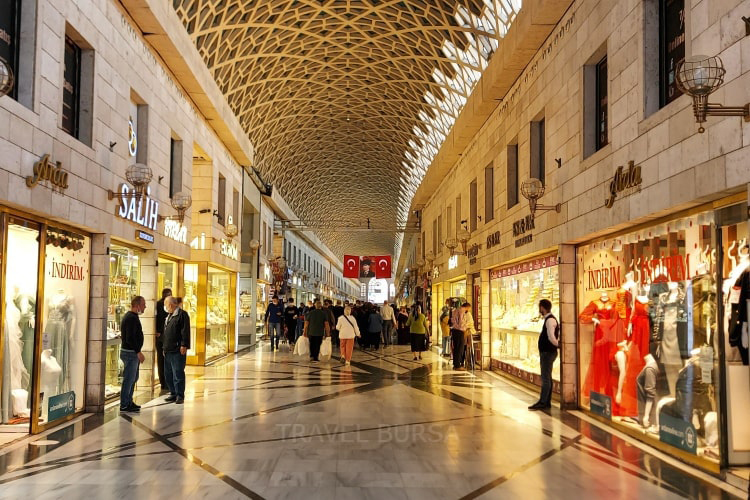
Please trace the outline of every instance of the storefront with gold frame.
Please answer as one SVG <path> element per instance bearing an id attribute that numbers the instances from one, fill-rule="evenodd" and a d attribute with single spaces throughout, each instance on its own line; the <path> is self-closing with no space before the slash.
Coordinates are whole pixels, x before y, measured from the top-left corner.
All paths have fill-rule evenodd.
<path id="1" fill-rule="evenodd" d="M 91 252 L 91 236 L 77 229 L 0 207 L 0 228 L 3 302 L 0 306 L 0 318 L 4 333 L 0 339 L 0 414 L 1 420 L 0 433 L 38 433 L 81 414 L 85 407 Z"/>

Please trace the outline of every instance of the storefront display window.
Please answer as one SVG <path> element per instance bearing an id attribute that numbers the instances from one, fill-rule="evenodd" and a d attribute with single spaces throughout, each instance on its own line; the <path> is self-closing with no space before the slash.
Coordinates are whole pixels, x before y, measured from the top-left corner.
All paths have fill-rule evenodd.
<path id="1" fill-rule="evenodd" d="M 543 324 L 543 319 L 539 312 L 538 304 L 541 299 L 551 300 L 552 306 L 552 314 L 559 318 L 559 289 L 557 256 L 553 255 L 494 270 L 490 274 L 490 350 L 492 366 L 536 385 L 541 385 L 539 357 L 537 343 Z M 553 366 L 553 391 L 560 393 L 560 364 L 558 360 Z"/>
<path id="2" fill-rule="evenodd" d="M 467 288 L 466 279 L 450 283 L 450 287 L 451 293 L 450 297 L 455 298 L 467 299 L 468 301 L 467 294 Z"/>
<path id="3" fill-rule="evenodd" d="M 228 352 L 229 318 L 230 280 L 230 273 L 208 266 L 207 294 L 206 329 L 206 359 L 208 360 L 224 355 Z"/>
<path id="4" fill-rule="evenodd" d="M 40 381 L 40 402 L 42 410 L 42 424 L 83 409 L 84 400 L 84 382 L 86 362 L 86 348 L 89 295 L 89 274 L 90 264 L 89 239 L 73 232 L 49 227 L 46 234 L 42 347 L 38 376 Z"/>
<path id="5" fill-rule="evenodd" d="M 265 323 L 264 318 L 269 299 L 268 294 L 269 286 L 258 282 L 256 292 L 256 334 L 258 338 L 264 334 L 264 327 Z"/>
<path id="6" fill-rule="evenodd" d="M 157 290 L 160 295 L 162 290 L 165 288 L 171 288 L 173 295 L 178 295 L 178 263 L 175 261 L 159 257 L 158 260 L 158 277 Z"/>
<path id="7" fill-rule="evenodd" d="M 35 335 L 39 242 L 39 229 L 37 225 L 10 218 L 7 234 L 7 252 L 5 256 L 6 269 L 5 294 L 5 313 L 3 347 L 2 399 L 0 399 L 0 411 L 3 424 L 22 424 L 29 425 L 32 405 L 31 397 L 32 385 L 31 377 L 34 358 L 34 341 Z"/>
<path id="8" fill-rule="evenodd" d="M 105 394 L 108 399 L 119 395 L 122 379 L 122 363 L 120 359 L 120 346 L 121 342 L 120 323 L 126 312 L 130 310 L 130 304 L 133 297 L 139 295 L 140 283 L 140 260 L 134 249 L 114 244 L 110 244 L 110 254 L 107 336 L 105 387 Z"/>
<path id="9" fill-rule="evenodd" d="M 191 337 L 190 348 L 187 353 L 188 356 L 196 356 L 196 332 L 198 316 L 197 314 L 198 302 L 198 264 L 184 264 L 184 285 L 183 310 L 186 311 L 191 319 L 190 323 Z"/>
<path id="10" fill-rule="evenodd" d="M 711 460 L 719 459 L 719 424 L 717 398 L 719 379 L 718 369 L 716 256 L 717 242 L 713 211 L 679 219 L 578 248 L 578 284 L 581 405 L 596 414 L 633 428 L 664 443 Z M 729 271 L 738 269 L 739 263 L 734 262 Z"/>

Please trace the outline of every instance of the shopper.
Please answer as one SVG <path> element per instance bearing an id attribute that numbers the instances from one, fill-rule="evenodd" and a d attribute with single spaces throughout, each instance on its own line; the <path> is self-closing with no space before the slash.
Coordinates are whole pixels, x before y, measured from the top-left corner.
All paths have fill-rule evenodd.
<path id="1" fill-rule="evenodd" d="M 382 318 L 382 331 L 384 346 L 386 346 L 393 343 L 392 336 L 396 326 L 396 321 L 394 311 L 387 301 L 384 301 L 380 310 L 380 314 Z"/>
<path id="2" fill-rule="evenodd" d="M 453 360 L 453 366 L 455 370 L 463 370 L 463 366 L 465 345 L 465 336 L 467 328 L 467 313 L 470 308 L 469 302 L 465 302 L 454 310 L 451 317 L 451 329 Z"/>
<path id="3" fill-rule="evenodd" d="M 533 411 L 548 409 L 551 407 L 552 384 L 552 369 L 558 353 L 560 334 L 560 326 L 558 321 L 551 312 L 552 305 L 550 301 L 546 299 L 542 299 L 539 303 L 539 313 L 543 316 L 544 320 L 543 326 L 538 339 L 538 347 L 540 356 L 541 388 L 539 401 L 528 408 Z"/>
<path id="4" fill-rule="evenodd" d="M 397 316 L 398 330 L 398 335 L 397 344 L 405 344 L 410 343 L 410 333 L 409 328 L 407 324 L 409 318 L 409 314 L 405 306 L 401 306 Z"/>
<path id="5" fill-rule="evenodd" d="M 439 319 L 442 339 L 442 352 L 443 356 L 449 356 L 451 353 L 451 344 L 452 342 L 449 323 L 451 316 L 451 300 L 450 298 L 446 300 L 441 312 Z"/>
<path id="6" fill-rule="evenodd" d="M 367 325 L 368 339 L 368 345 L 375 350 L 379 349 L 383 322 L 383 320 L 378 308 L 374 304 L 368 303 Z"/>
<path id="7" fill-rule="evenodd" d="M 297 330 L 295 338 L 295 343 L 302 335 L 304 326 L 305 318 L 308 312 L 313 309 L 313 305 L 312 301 L 307 301 L 303 308 L 302 306 L 299 310 L 300 313 L 297 322 Z"/>
<path id="8" fill-rule="evenodd" d="M 171 380 L 170 395 L 166 398 L 166 402 L 174 402 L 181 405 L 184 401 L 186 380 L 185 373 L 186 355 L 190 345 L 190 319 L 188 313 L 182 309 L 182 298 L 170 296 L 165 299 L 165 305 L 168 316 L 165 322 L 164 344 L 165 370 L 167 379 Z"/>
<path id="9" fill-rule="evenodd" d="M 338 333 L 335 329 L 336 320 L 335 315 L 333 311 L 333 301 L 329 299 L 324 299 L 323 304 L 323 308 L 326 313 L 329 324 L 331 328 L 330 332 L 332 339 L 332 343 L 335 344 L 338 337 Z"/>
<path id="10" fill-rule="evenodd" d="M 410 331 L 411 351 L 414 357 L 414 360 L 422 360 L 422 354 L 420 354 L 426 350 L 426 336 L 428 329 L 426 317 L 421 311 L 421 305 L 415 304 L 412 308 L 412 313 L 409 317 L 406 324 Z"/>
<path id="11" fill-rule="evenodd" d="M 336 305 L 332 307 L 332 309 L 334 316 L 334 325 L 338 324 L 339 318 L 343 316 L 344 312 L 344 307 L 341 300 L 337 300 Z M 337 328 L 333 328 L 332 339 L 333 343 L 336 347 L 340 345 L 339 338 L 339 332 Z"/>
<path id="12" fill-rule="evenodd" d="M 274 348 L 278 349 L 279 343 L 283 328 L 282 322 L 283 318 L 283 307 L 279 302 L 278 296 L 274 296 L 271 303 L 268 306 L 265 313 L 265 319 L 266 327 L 269 333 L 269 339 L 271 343 L 271 352 Z"/>
<path id="13" fill-rule="evenodd" d="M 317 363 L 319 359 L 320 348 L 324 337 L 329 336 L 331 327 L 329 321 L 327 312 L 324 310 L 320 301 L 316 299 L 313 309 L 307 313 L 305 320 L 303 335 L 309 338 L 310 346 L 310 351 L 311 361 Z"/>
<path id="14" fill-rule="evenodd" d="M 121 340 L 120 358 L 124 364 L 120 403 L 120 410 L 124 412 L 139 412 L 141 407 L 133 402 L 134 387 L 139 377 L 139 365 L 144 362 L 145 357 L 141 351 L 144 341 L 143 331 L 139 316 L 146 310 L 146 303 L 144 297 L 136 295 L 131 302 L 131 309 L 124 316 L 120 324 Z"/>
<path id="15" fill-rule="evenodd" d="M 299 310 L 295 304 L 293 297 L 287 300 L 287 304 L 284 310 L 284 318 L 286 329 L 286 338 L 290 344 L 294 344 L 296 339 L 295 334 L 297 329 L 297 325 L 299 313 Z"/>
<path id="16" fill-rule="evenodd" d="M 361 335 L 355 319 L 351 314 L 351 307 L 348 306 L 344 308 L 344 314 L 337 320 L 336 328 L 339 332 L 340 346 L 340 350 L 342 355 L 342 359 L 345 363 L 345 365 L 350 365 L 352 357 L 355 337 L 360 337 Z"/>
<path id="17" fill-rule="evenodd" d="M 161 391 L 160 395 L 167 393 L 170 385 L 164 374 L 163 336 L 165 320 L 168 315 L 165 310 L 164 305 L 164 300 L 173 294 L 171 288 L 164 288 L 161 295 L 161 299 L 157 301 L 155 315 L 156 319 L 155 332 L 155 343 L 157 359 L 157 368 Z"/>

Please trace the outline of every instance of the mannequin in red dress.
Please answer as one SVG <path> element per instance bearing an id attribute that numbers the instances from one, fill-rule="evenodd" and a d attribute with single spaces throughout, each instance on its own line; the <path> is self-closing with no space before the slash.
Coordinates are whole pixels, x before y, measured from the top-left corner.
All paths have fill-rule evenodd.
<path id="1" fill-rule="evenodd" d="M 609 363 L 609 344 L 611 340 L 610 329 L 617 316 L 615 304 L 610 301 L 607 293 L 603 292 L 599 299 L 593 301 L 579 314 L 579 319 L 582 324 L 595 324 L 591 361 L 584 385 L 584 393 L 588 394 L 589 390 L 603 394 L 607 393 L 607 388 L 610 374 Z"/>
<path id="2" fill-rule="evenodd" d="M 650 321 L 647 296 L 638 296 L 635 301 L 630 327 L 630 337 L 628 343 L 626 372 L 621 406 L 625 415 L 632 416 L 637 415 L 637 403 L 636 380 L 639 374 L 645 365 L 644 356 L 649 353 L 650 331 Z"/>

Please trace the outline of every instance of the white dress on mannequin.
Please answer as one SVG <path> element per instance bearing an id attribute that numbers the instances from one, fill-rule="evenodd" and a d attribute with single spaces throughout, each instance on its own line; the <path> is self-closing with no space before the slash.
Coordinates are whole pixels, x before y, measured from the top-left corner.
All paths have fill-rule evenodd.
<path id="1" fill-rule="evenodd" d="M 59 394 L 60 377 L 62 370 L 57 360 L 52 354 L 52 349 L 45 349 L 41 354 L 41 375 L 40 379 L 41 385 L 41 390 L 44 395 L 44 399 L 41 403 L 43 408 L 43 416 L 45 420 L 47 419 L 48 403 L 50 397 Z"/>
<path id="2" fill-rule="evenodd" d="M 29 387 L 30 376 L 24 365 L 22 356 L 23 346 L 22 334 L 19 324 L 21 314 L 14 302 L 6 297 L 4 357 L 5 361 L 3 368 L 2 399 L 0 406 L 2 410 L 2 421 L 7 422 L 12 418 L 18 416 L 28 416 L 28 403 L 21 404 L 19 390 L 27 391 Z M 25 396 L 28 397 L 28 391 Z"/>

